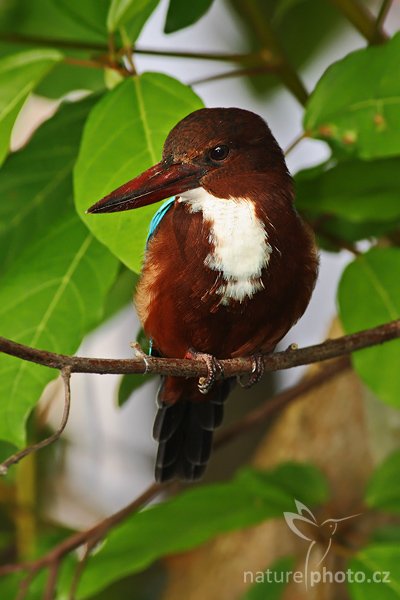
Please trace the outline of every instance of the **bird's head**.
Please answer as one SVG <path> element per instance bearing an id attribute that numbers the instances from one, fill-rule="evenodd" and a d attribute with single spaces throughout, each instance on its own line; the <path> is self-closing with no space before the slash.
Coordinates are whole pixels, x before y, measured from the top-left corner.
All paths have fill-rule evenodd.
<path id="1" fill-rule="evenodd" d="M 194 111 L 178 123 L 170 132 L 165 142 L 161 161 L 155 165 L 109 194 L 88 209 L 88 213 L 108 213 L 138 208 L 172 196 L 178 196 L 190 190 L 202 187 L 215 196 L 221 198 L 244 196 L 251 190 L 252 182 L 259 175 L 274 174 L 290 187 L 290 177 L 287 171 L 283 153 L 264 120 L 252 112 L 236 108 L 211 108 Z"/>

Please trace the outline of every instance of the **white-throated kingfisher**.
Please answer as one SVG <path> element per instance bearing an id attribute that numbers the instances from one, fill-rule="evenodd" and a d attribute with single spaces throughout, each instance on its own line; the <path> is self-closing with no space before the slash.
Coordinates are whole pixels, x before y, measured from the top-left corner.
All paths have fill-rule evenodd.
<path id="1" fill-rule="evenodd" d="M 219 371 L 218 359 L 246 356 L 253 356 L 255 372 L 249 383 L 257 382 L 262 373 L 260 354 L 270 352 L 304 312 L 309 302 L 317 275 L 318 261 L 313 234 L 295 210 L 292 180 L 286 166 L 283 153 L 264 120 L 252 112 L 235 108 L 213 108 L 194 111 L 175 126 L 167 137 L 160 162 L 111 193 L 90 208 L 89 213 L 105 213 L 138 208 L 166 198 L 170 198 L 158 211 L 152 221 L 135 302 L 145 332 L 152 341 L 153 353 L 165 357 L 189 358 L 201 356 L 207 363 L 209 376 L 198 385 L 195 379 L 164 377 L 158 393 L 158 410 L 154 427 L 154 437 L 159 443 L 155 474 L 158 482 L 178 477 L 188 480 L 198 479 L 204 473 L 211 450 L 213 432 L 223 419 L 223 403 L 231 388 L 231 381 L 214 377 Z"/>

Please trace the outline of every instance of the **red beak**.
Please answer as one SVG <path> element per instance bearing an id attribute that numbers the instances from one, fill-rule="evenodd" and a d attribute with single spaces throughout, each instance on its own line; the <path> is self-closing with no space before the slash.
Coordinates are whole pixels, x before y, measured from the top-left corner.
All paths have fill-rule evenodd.
<path id="1" fill-rule="evenodd" d="M 182 193 L 185 191 L 199 187 L 201 178 L 205 173 L 205 169 L 193 164 L 181 163 L 170 163 L 166 161 L 162 161 L 150 168 L 137 177 L 124 184 L 97 202 L 88 209 L 87 213 L 108 213 L 128 210 L 145 206 Z"/>

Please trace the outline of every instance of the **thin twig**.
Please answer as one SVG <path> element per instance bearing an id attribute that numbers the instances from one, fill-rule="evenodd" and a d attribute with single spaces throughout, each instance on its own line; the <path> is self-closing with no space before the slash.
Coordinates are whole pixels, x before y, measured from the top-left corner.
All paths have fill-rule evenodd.
<path id="1" fill-rule="evenodd" d="M 96 545 L 96 541 L 88 541 L 85 548 L 84 553 L 82 557 L 77 564 L 73 577 L 72 582 L 69 593 L 69 600 L 75 600 L 76 594 L 81 577 L 84 569 L 86 565 L 91 552 Z"/>
<path id="2" fill-rule="evenodd" d="M 64 355 L 34 348 L 0 337 L 0 351 L 5 353 L 31 362 L 58 369 L 69 367 L 71 372 L 106 374 L 143 373 L 187 377 L 199 377 L 207 375 L 207 367 L 204 361 L 200 359 L 157 358 L 149 356 L 144 358 L 121 359 L 87 358 Z M 266 372 L 281 370 L 322 361 L 343 356 L 364 348 L 380 344 L 400 337 L 400 319 L 355 333 L 326 341 L 322 343 L 289 351 L 275 352 L 264 356 L 264 366 Z M 252 357 L 219 360 L 225 375 L 229 377 L 245 374 L 251 374 L 253 367 Z"/>
<path id="3" fill-rule="evenodd" d="M 108 54 L 109 48 L 107 44 L 87 42 L 41 36 L 29 35 L 10 32 L 2 32 L 0 35 L 0 40 L 10 43 L 25 44 L 57 48 L 61 48 L 98 52 Z M 242 64 L 259 58 L 258 53 L 236 54 L 231 54 L 215 52 L 197 52 L 186 50 L 177 50 L 159 49 L 140 47 L 135 46 L 134 53 L 152 56 L 181 58 L 240 63 Z M 124 53 L 126 49 L 122 48 L 117 54 Z"/>
<path id="4" fill-rule="evenodd" d="M 60 564 L 60 560 L 54 560 L 48 567 L 49 571 L 47 580 L 46 585 L 43 596 L 43 600 L 55 600 L 55 595 L 58 576 Z"/>
<path id="5" fill-rule="evenodd" d="M 62 557 L 83 545 L 93 540 L 100 541 L 106 534 L 111 529 L 128 517 L 129 515 L 142 508 L 161 493 L 167 490 L 172 482 L 160 483 L 162 484 L 155 483 L 150 486 L 138 497 L 124 508 L 108 517 L 89 529 L 75 533 L 61 542 L 45 555 L 31 562 L 19 563 L 0 566 L 0 577 L 22 571 L 27 571 L 31 574 L 48 567 L 54 563 L 59 561 Z"/>
<path id="6" fill-rule="evenodd" d="M 41 449 L 57 441 L 65 429 L 69 417 L 71 398 L 70 385 L 71 369 L 68 365 L 61 368 L 61 375 L 64 385 L 64 408 L 61 422 L 57 430 L 53 434 L 46 438 L 17 452 L 9 457 L 4 462 L 0 464 L 0 475 L 5 475 L 7 472 L 10 466 L 15 464 L 28 455 Z"/>
<path id="7" fill-rule="evenodd" d="M 103 60 L 86 59 L 82 59 L 73 57 L 64 57 L 63 62 L 71 65 L 86 68 L 104 69 L 106 68 L 114 70 L 120 74 L 126 77 L 132 74 L 125 68 L 115 63 L 107 62 Z"/>
<path id="8" fill-rule="evenodd" d="M 375 28 L 378 33 L 382 30 L 384 22 L 390 10 L 393 3 L 393 0 L 383 0 L 379 11 L 375 21 Z"/>
<path id="9" fill-rule="evenodd" d="M 192 86 L 204 84 L 235 77 L 250 76 L 273 74 L 276 74 L 278 68 L 278 64 L 272 65 L 261 64 L 257 66 L 251 67 L 247 67 L 239 69 L 232 70 L 222 73 L 190 81 L 188 85 Z"/>
<path id="10" fill-rule="evenodd" d="M 336 6 L 337 8 L 352 24 L 370 44 L 377 44 L 385 42 L 388 39 L 386 35 L 380 28 L 376 28 L 375 20 L 373 16 L 367 8 L 357 0 L 331 0 L 332 4 Z"/>
<path id="11" fill-rule="evenodd" d="M 288 145 L 284 151 L 285 156 L 292 152 L 295 147 L 303 140 L 308 137 L 308 133 L 306 132 L 302 132 L 296 137 L 295 137 L 293 141 Z"/>
<path id="12" fill-rule="evenodd" d="M 36 576 L 38 572 L 38 571 L 33 570 L 29 570 L 24 578 L 20 581 L 17 593 L 15 600 L 24 600 L 29 590 L 29 587 L 32 581 Z"/>

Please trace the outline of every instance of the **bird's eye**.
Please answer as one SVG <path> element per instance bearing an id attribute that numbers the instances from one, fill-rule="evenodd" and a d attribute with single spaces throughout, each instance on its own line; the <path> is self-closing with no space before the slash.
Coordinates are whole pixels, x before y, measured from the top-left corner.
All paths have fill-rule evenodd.
<path id="1" fill-rule="evenodd" d="M 229 147 L 226 145 L 219 145 L 211 149 L 209 153 L 209 157 L 214 161 L 221 161 L 225 159 L 228 156 L 229 152 Z"/>

